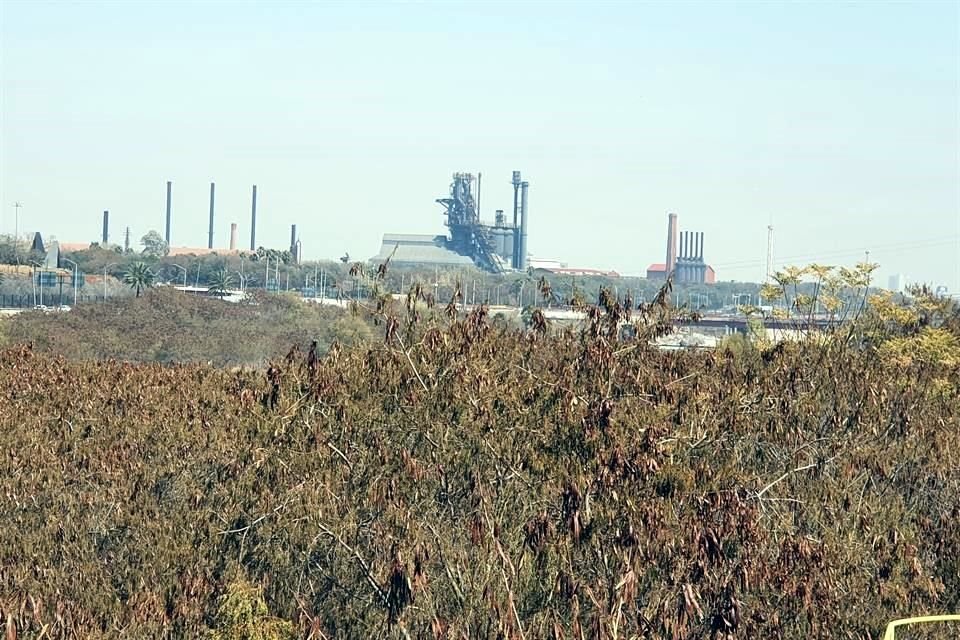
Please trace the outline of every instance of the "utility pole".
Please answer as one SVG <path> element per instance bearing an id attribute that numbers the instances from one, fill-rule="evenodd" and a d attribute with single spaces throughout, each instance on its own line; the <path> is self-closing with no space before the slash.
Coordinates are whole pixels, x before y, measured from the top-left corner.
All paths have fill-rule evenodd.
<path id="1" fill-rule="evenodd" d="M 130 250 L 130 229 L 128 225 L 125 231 L 125 236 L 124 253 L 128 253 Z"/>
<path id="2" fill-rule="evenodd" d="M 15 219 L 14 242 L 14 252 L 15 258 L 18 257 L 19 236 L 19 211 L 22 207 L 22 203 L 18 201 L 13 204 L 15 211 Z"/>
<path id="3" fill-rule="evenodd" d="M 769 284 L 773 275 L 773 226 L 771 223 L 767 228 L 768 232 L 767 237 L 767 246 L 766 269 L 766 280 Z"/>

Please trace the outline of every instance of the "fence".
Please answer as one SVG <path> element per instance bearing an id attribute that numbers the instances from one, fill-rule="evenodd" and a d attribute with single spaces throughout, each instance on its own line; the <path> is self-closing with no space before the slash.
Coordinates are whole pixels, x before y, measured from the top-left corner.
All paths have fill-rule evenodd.
<path id="1" fill-rule="evenodd" d="M 39 294 L 35 296 L 33 293 L 17 294 L 0 294 L 0 308 L 31 308 L 40 304 L 49 307 L 53 307 L 65 305 L 71 306 L 75 303 L 73 292 L 59 294 L 59 292 L 48 292 L 44 291 L 41 302 Z M 79 295 L 75 301 L 79 303 L 103 302 L 105 298 L 101 295 Z"/>

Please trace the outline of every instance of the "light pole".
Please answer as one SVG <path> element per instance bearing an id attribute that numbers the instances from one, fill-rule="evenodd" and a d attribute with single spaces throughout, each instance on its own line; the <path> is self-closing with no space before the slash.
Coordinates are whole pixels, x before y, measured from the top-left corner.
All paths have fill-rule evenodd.
<path id="1" fill-rule="evenodd" d="M 265 291 L 269 291 L 269 256 L 265 256 L 265 278 L 264 287 Z"/>
<path id="2" fill-rule="evenodd" d="M 104 303 L 107 299 L 107 272 L 108 268 L 117 264 L 118 263 L 111 263 L 104 266 L 104 275 L 103 279 L 104 291 Z"/>
<path id="3" fill-rule="evenodd" d="M 67 262 L 72 264 L 74 268 L 73 284 L 74 292 L 74 306 L 78 305 L 77 304 L 78 294 L 77 282 L 78 272 L 78 267 L 77 263 L 67 258 L 62 258 Z"/>
<path id="4" fill-rule="evenodd" d="M 241 270 L 240 272 L 237 272 L 240 278 L 240 288 L 241 294 L 245 294 L 245 279 L 244 275 Z"/>
<path id="5" fill-rule="evenodd" d="M 186 268 L 182 266 L 177 264 L 171 263 L 171 266 L 175 267 L 183 271 L 184 278 L 183 283 L 184 289 L 186 289 L 187 283 L 187 277 L 188 273 Z"/>
<path id="6" fill-rule="evenodd" d="M 199 290 L 199 280 L 201 267 L 201 263 L 202 262 L 198 261 L 197 266 L 197 274 L 195 284 L 195 288 Z"/>

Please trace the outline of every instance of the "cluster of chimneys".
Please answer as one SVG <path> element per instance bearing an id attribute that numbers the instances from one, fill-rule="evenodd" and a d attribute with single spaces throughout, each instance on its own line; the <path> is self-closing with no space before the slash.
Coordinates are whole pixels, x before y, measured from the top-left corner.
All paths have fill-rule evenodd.
<path id="1" fill-rule="evenodd" d="M 682 232 L 678 234 L 678 215 L 670 212 L 668 219 L 667 250 L 665 268 L 667 276 L 673 274 L 677 282 L 704 282 L 706 267 L 703 257 L 704 232 Z"/>
<path id="2" fill-rule="evenodd" d="M 166 218 L 164 239 L 169 247 L 171 242 L 172 184 L 171 180 L 166 182 Z M 256 251 L 256 245 L 257 185 L 252 185 L 250 251 Z M 215 183 L 211 182 L 210 188 L 208 237 L 208 249 L 213 249 L 215 197 Z M 301 257 L 301 244 L 296 235 L 296 224 L 291 226 L 291 242 L 290 249 L 295 261 L 299 262 Z M 231 223 L 230 230 L 229 248 L 232 252 L 238 248 L 239 240 L 238 227 L 237 223 Z M 102 233 L 102 244 L 107 245 L 109 236 L 109 211 L 103 211 Z"/>
<path id="3" fill-rule="evenodd" d="M 210 182 L 208 237 L 208 249 L 213 249 L 215 198 L 215 183 Z M 166 181 L 166 211 L 165 240 L 169 247 L 171 239 L 172 181 Z M 257 195 L 257 186 L 253 184 L 251 203 L 251 222 L 250 251 L 256 250 L 256 217 Z M 236 250 L 239 240 L 237 224 L 231 223 L 229 250 Z"/>

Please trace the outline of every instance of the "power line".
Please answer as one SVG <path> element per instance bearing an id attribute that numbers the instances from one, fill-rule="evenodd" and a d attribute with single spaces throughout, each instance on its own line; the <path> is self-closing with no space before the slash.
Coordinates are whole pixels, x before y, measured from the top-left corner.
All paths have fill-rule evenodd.
<path id="1" fill-rule="evenodd" d="M 907 242 L 893 243 L 882 245 L 871 245 L 871 250 L 875 252 L 882 252 L 886 250 L 903 250 L 927 248 L 938 246 L 951 245 L 960 238 L 960 234 L 952 236 L 942 236 L 937 239 L 918 240 Z M 774 264 L 786 264 L 799 261 L 817 260 L 827 258 L 834 258 L 858 256 L 863 255 L 864 248 L 857 248 L 781 257 L 773 260 Z M 754 267 L 762 264 L 762 259 L 753 259 L 714 264 L 710 266 L 727 268 L 734 267 Z"/>

